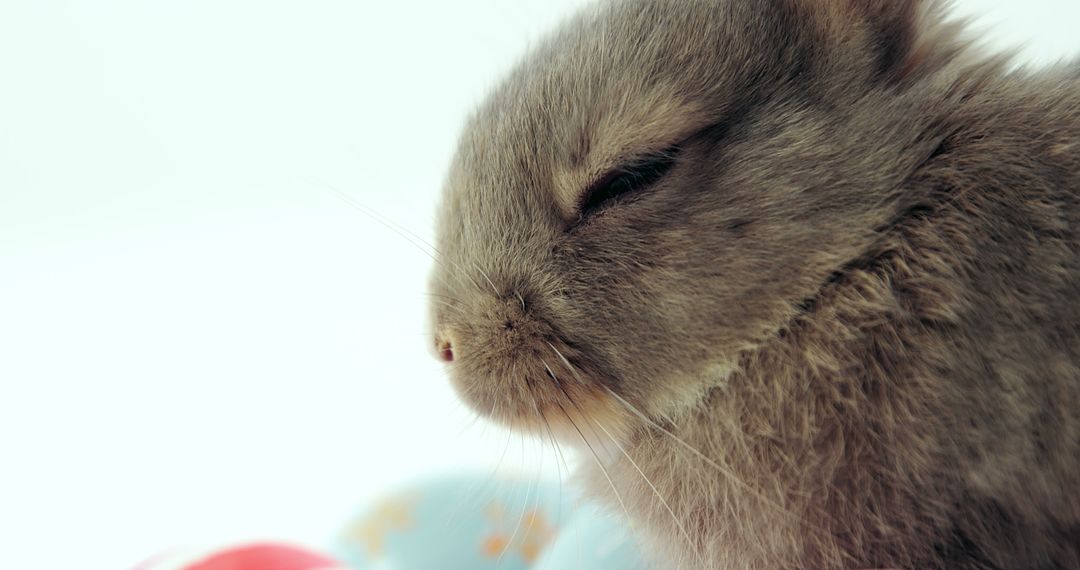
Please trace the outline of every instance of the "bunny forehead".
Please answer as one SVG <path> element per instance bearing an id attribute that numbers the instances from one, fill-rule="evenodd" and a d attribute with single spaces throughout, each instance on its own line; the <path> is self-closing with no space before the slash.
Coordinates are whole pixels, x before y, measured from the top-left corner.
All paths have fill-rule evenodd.
<path id="1" fill-rule="evenodd" d="M 606 88 L 591 90 L 573 87 L 574 78 L 567 78 L 564 88 L 570 93 L 555 93 L 550 89 L 526 85 L 516 86 L 523 91 L 510 98 L 495 98 L 468 129 L 471 141 L 465 146 L 468 157 L 460 156 L 473 178 L 472 182 L 539 194 L 553 205 L 562 219 L 575 219 L 582 196 L 589 187 L 608 172 L 636 159 L 665 150 L 722 117 L 728 108 L 724 101 L 687 99 L 681 86 L 668 82 L 656 82 L 649 85 L 634 84 L 639 78 L 611 82 Z"/>
<path id="2" fill-rule="evenodd" d="M 760 41 L 766 36 L 781 33 L 766 19 L 733 12 L 747 9 L 744 3 L 692 0 L 669 2 L 648 1 L 603 3 L 583 14 L 534 50 L 509 76 L 471 118 L 458 159 L 474 184 L 509 186 L 524 184 L 518 191 L 538 190 L 563 219 L 574 218 L 583 191 L 608 171 L 631 159 L 662 151 L 709 124 L 720 120 L 760 85 L 763 62 L 773 61 L 761 46 L 751 47 L 750 36 Z M 509 171 L 522 180 L 506 180 Z M 785 70 L 768 70 L 782 76 Z"/>

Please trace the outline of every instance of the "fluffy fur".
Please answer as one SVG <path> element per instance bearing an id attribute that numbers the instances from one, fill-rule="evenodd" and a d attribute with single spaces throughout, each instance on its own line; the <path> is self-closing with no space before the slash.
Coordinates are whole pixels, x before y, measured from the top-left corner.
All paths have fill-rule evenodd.
<path id="1" fill-rule="evenodd" d="M 595 493 L 629 514 L 661 568 L 756 569 L 797 568 L 1080 569 L 1080 75 L 1077 67 L 1008 72 L 1005 62 L 966 50 L 959 28 L 944 21 L 940 4 L 917 0 L 617 0 L 599 4 L 571 20 L 526 58 L 470 119 L 449 175 L 438 224 L 439 263 L 431 281 L 435 332 L 453 382 L 468 403 L 495 420 L 579 444 L 598 459 L 583 475 Z M 591 212 L 581 212 L 584 194 L 611 170 L 646 153 L 672 152 L 673 166 L 660 180 Z"/>

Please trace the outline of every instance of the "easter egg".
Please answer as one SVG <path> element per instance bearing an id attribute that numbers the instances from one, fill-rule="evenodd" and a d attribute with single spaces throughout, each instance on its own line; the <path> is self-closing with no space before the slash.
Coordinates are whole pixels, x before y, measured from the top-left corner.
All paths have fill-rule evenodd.
<path id="1" fill-rule="evenodd" d="M 300 547 L 286 544 L 265 542 L 247 544 L 215 549 L 173 552 L 161 555 L 138 566 L 134 570 L 346 570 L 343 566 L 329 556 Z"/>
<path id="2" fill-rule="evenodd" d="M 355 567 L 365 570 L 522 570 L 533 567 L 558 533 L 561 522 L 571 514 L 573 500 L 568 490 L 564 492 L 558 483 L 462 476 L 442 479 L 406 487 L 372 506 L 348 526 L 337 542 L 334 551 L 338 557 Z"/>
<path id="3" fill-rule="evenodd" d="M 570 568 L 584 570 L 645 570 L 647 566 L 623 517 L 591 504 L 581 505 L 562 528 L 534 569 L 539 570 L 565 570 Z"/>

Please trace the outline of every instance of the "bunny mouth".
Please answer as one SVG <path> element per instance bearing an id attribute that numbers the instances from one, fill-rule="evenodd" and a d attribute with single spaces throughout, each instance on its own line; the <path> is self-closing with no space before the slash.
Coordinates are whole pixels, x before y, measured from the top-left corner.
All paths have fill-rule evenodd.
<path id="1" fill-rule="evenodd" d="M 457 330 L 457 334 L 445 334 L 436 343 L 436 351 L 447 364 L 451 382 L 461 399 L 478 414 L 514 430 L 555 438 L 561 443 L 587 445 L 598 441 L 625 440 L 633 413 L 629 403 L 616 392 L 618 384 L 584 351 L 563 340 L 554 328 L 542 318 L 503 306 L 495 308 L 485 321 L 496 325 L 482 327 L 474 326 Z"/>
<path id="2" fill-rule="evenodd" d="M 480 366 L 481 370 L 451 374 L 452 381 L 462 399 L 478 413 L 510 429 L 553 438 L 563 443 L 588 445 L 609 440 L 625 441 L 631 412 L 623 404 L 624 400 L 594 374 L 584 373 L 567 358 L 556 356 L 552 359 L 534 356 L 517 359 L 511 366 L 512 371 L 500 372 L 505 369 L 505 362 L 492 366 Z M 562 353 L 551 343 L 551 353 Z"/>

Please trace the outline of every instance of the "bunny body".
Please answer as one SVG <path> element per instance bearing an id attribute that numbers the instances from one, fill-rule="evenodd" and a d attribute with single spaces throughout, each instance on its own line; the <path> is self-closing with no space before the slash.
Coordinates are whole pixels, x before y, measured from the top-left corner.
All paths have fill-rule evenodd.
<path id="1" fill-rule="evenodd" d="M 935 2 L 841 0 L 626 0 L 600 5 L 572 20 L 521 64 L 470 120 L 449 176 L 439 222 L 439 263 L 432 280 L 437 341 L 464 401 L 498 421 L 575 444 L 596 458 L 582 475 L 593 493 L 628 513 L 660 568 L 757 569 L 793 568 L 1080 569 L 1080 278 L 1080 74 L 1076 67 L 1007 73 L 1005 61 L 971 53 Z"/>

